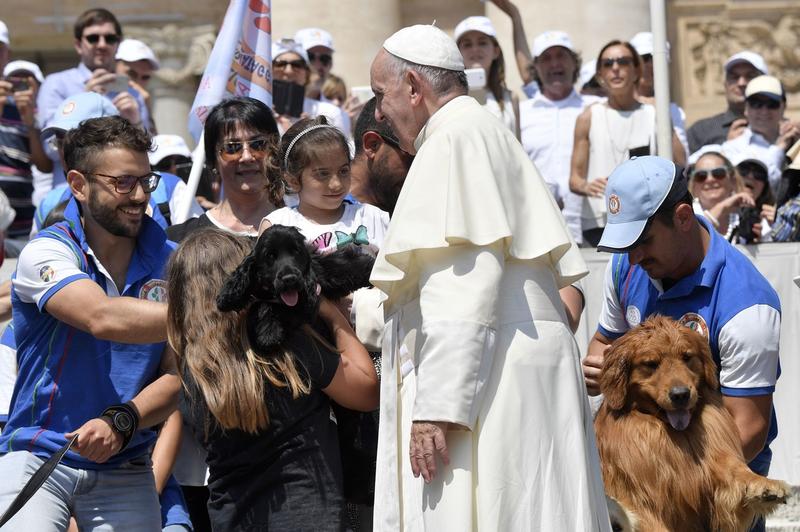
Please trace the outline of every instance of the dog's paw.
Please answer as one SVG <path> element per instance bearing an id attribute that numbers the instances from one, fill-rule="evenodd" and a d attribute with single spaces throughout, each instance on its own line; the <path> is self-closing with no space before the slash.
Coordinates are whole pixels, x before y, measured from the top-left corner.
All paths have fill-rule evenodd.
<path id="1" fill-rule="evenodd" d="M 782 481 L 763 478 L 758 481 L 752 482 L 747 485 L 745 492 L 745 504 L 757 510 L 757 512 L 765 514 L 772 511 L 778 504 L 785 504 L 792 493 L 790 486 Z"/>

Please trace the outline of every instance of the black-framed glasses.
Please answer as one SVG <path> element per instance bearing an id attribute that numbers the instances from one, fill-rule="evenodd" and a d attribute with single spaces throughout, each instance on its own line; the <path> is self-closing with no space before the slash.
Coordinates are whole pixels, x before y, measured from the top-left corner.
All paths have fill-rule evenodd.
<path id="1" fill-rule="evenodd" d="M 112 34 L 94 34 L 84 35 L 84 39 L 90 44 L 95 45 L 99 43 L 100 37 L 104 39 L 105 43 L 112 46 L 120 42 L 120 36 L 116 34 L 110 33 Z"/>
<path id="2" fill-rule="evenodd" d="M 753 109 L 758 109 L 765 108 L 769 110 L 776 110 L 780 108 L 781 102 L 768 98 L 750 98 L 746 100 L 748 106 Z"/>
<path id="3" fill-rule="evenodd" d="M 693 180 L 699 182 L 703 182 L 710 176 L 718 180 L 723 179 L 728 176 L 728 172 L 727 168 L 723 167 L 718 167 L 710 169 L 698 169 L 693 171 L 691 176 Z"/>
<path id="4" fill-rule="evenodd" d="M 306 69 L 307 67 L 305 61 L 300 59 L 290 61 L 282 60 L 273 60 L 273 68 L 282 70 L 291 65 L 293 69 Z"/>
<path id="5" fill-rule="evenodd" d="M 137 183 L 141 184 L 142 188 L 145 193 L 150 193 L 157 188 L 161 175 L 155 172 L 150 172 L 141 176 L 125 175 L 116 176 L 98 173 L 90 173 L 86 172 L 87 175 L 91 175 L 105 177 L 114 180 L 114 187 L 116 192 L 120 194 L 128 194 L 133 191 Z"/>
<path id="6" fill-rule="evenodd" d="M 311 52 L 307 52 L 310 61 L 314 61 L 319 60 L 322 65 L 326 66 L 330 66 L 332 63 L 332 54 L 322 53 L 318 54 Z"/>
<path id="7" fill-rule="evenodd" d="M 627 67 L 633 65 L 633 57 L 629 56 L 622 56 L 622 57 L 602 59 L 600 63 L 602 68 L 609 69 L 613 67 L 615 63 L 621 67 Z"/>
<path id="8" fill-rule="evenodd" d="M 219 150 L 222 159 L 228 162 L 239 159 L 241 156 L 245 147 L 246 146 L 252 157 L 259 159 L 265 157 L 269 147 L 269 140 L 263 137 L 259 137 L 244 141 L 237 140 L 233 141 L 227 141 L 222 144 Z"/>

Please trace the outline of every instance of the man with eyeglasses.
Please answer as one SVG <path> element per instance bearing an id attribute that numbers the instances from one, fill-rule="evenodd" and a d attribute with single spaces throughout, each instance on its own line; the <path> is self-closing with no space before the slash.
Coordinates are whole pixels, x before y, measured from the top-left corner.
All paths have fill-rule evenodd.
<path id="1" fill-rule="evenodd" d="M 171 250 L 163 230 L 144 213 L 150 196 L 160 177 L 151 171 L 147 155 L 151 142 L 148 134 L 117 115 L 87 120 L 66 134 L 63 143 L 68 182 L 73 195 L 64 212 L 65 220 L 42 231 L 22 252 L 13 283 L 12 299 L 19 369 L 7 425 L 0 439 L 0 508 L 5 509 L 39 466 L 77 434 L 77 439 L 43 486 L 8 524 L 12 530 L 66 531 L 72 514 L 80 529 L 127 530 L 160 530 L 161 518 L 149 455 L 156 436 L 150 428 L 166 419 L 175 407 L 180 386 L 173 353 L 166 344 L 166 303 L 165 266 Z"/>
<path id="2" fill-rule="evenodd" d="M 752 51 L 742 51 L 731 56 L 724 65 L 724 86 L 728 109 L 721 113 L 698 121 L 690 127 L 687 133 L 690 153 L 694 153 L 705 145 L 714 144 L 721 144 L 728 139 L 729 130 L 733 122 L 744 117 L 745 90 L 748 83 L 757 76 L 769 74 L 768 67 L 762 56 Z"/>
<path id="3" fill-rule="evenodd" d="M 785 160 L 786 151 L 800 138 L 800 129 L 797 123 L 783 120 L 786 106 L 786 97 L 782 83 L 775 77 L 763 75 L 755 78 L 748 83 L 745 92 L 745 102 L 744 115 L 747 120 L 747 127 L 736 137 L 722 144 L 724 153 L 732 160 L 742 159 L 744 155 L 752 156 L 763 162 L 768 168 L 769 184 L 773 191 L 777 190 Z"/>
<path id="4" fill-rule="evenodd" d="M 772 401 L 779 370 L 780 304 L 777 293 L 749 259 L 724 239 L 703 216 L 695 215 L 685 172 L 671 161 L 656 156 L 645 156 L 623 162 L 609 176 L 605 194 L 608 211 L 608 220 L 597 250 L 613 254 L 605 273 L 604 301 L 597 329 L 582 365 L 589 395 L 598 395 L 604 356 L 612 341 L 656 313 L 670 317 L 704 336 L 708 341 L 717 367 L 724 404 L 738 427 L 744 457 L 753 471 L 762 475 L 768 474 L 772 455 L 769 444 L 777 435 L 777 423 Z M 689 424 L 693 413 L 688 410 L 677 414 Z M 751 530 L 764 530 L 763 520 Z"/>
<path id="5" fill-rule="evenodd" d="M 311 78 L 306 91 L 308 97 L 325 101 L 322 97 L 321 88 L 332 69 L 334 48 L 331 34 L 323 29 L 315 28 L 304 28 L 297 31 L 295 35 L 294 40 L 302 45 L 308 56 L 311 69 Z"/>
<path id="6" fill-rule="evenodd" d="M 148 127 L 150 123 L 150 116 L 142 95 L 133 86 L 127 86 L 123 91 L 121 87 L 116 87 L 115 58 L 118 46 L 122 38 L 122 28 L 115 16 L 108 10 L 101 8 L 94 8 L 86 11 L 77 18 L 74 27 L 74 47 L 81 60 L 77 67 L 52 74 L 46 77 L 39 92 L 37 101 L 40 125 L 44 126 L 51 120 L 54 112 L 64 99 L 79 92 L 92 91 L 102 94 L 109 98 L 119 110 L 131 123 Z M 54 176 L 56 184 L 64 180 Z"/>

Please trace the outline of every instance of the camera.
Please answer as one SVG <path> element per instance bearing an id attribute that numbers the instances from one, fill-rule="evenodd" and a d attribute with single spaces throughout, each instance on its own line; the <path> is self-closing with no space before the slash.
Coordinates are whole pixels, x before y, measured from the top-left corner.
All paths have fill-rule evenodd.
<path id="1" fill-rule="evenodd" d="M 753 224 L 760 223 L 761 219 L 760 210 L 754 206 L 741 209 L 738 230 L 738 235 L 748 243 L 752 243 L 757 236 L 753 232 Z"/>

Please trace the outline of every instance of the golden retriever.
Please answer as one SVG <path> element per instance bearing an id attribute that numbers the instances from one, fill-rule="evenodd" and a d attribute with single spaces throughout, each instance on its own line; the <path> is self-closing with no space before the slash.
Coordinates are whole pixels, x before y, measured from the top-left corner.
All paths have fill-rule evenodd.
<path id="1" fill-rule="evenodd" d="M 731 416 L 723 405 L 715 366 L 706 340 L 696 332 L 668 318 L 657 316 L 649 319 L 616 341 L 606 353 L 600 384 L 605 399 L 594 421 L 606 492 L 639 520 L 635 529 L 645 532 L 670 531 L 746 531 L 755 517 L 768 514 L 791 494 L 787 484 L 754 474 L 745 464 L 737 429 Z"/>

